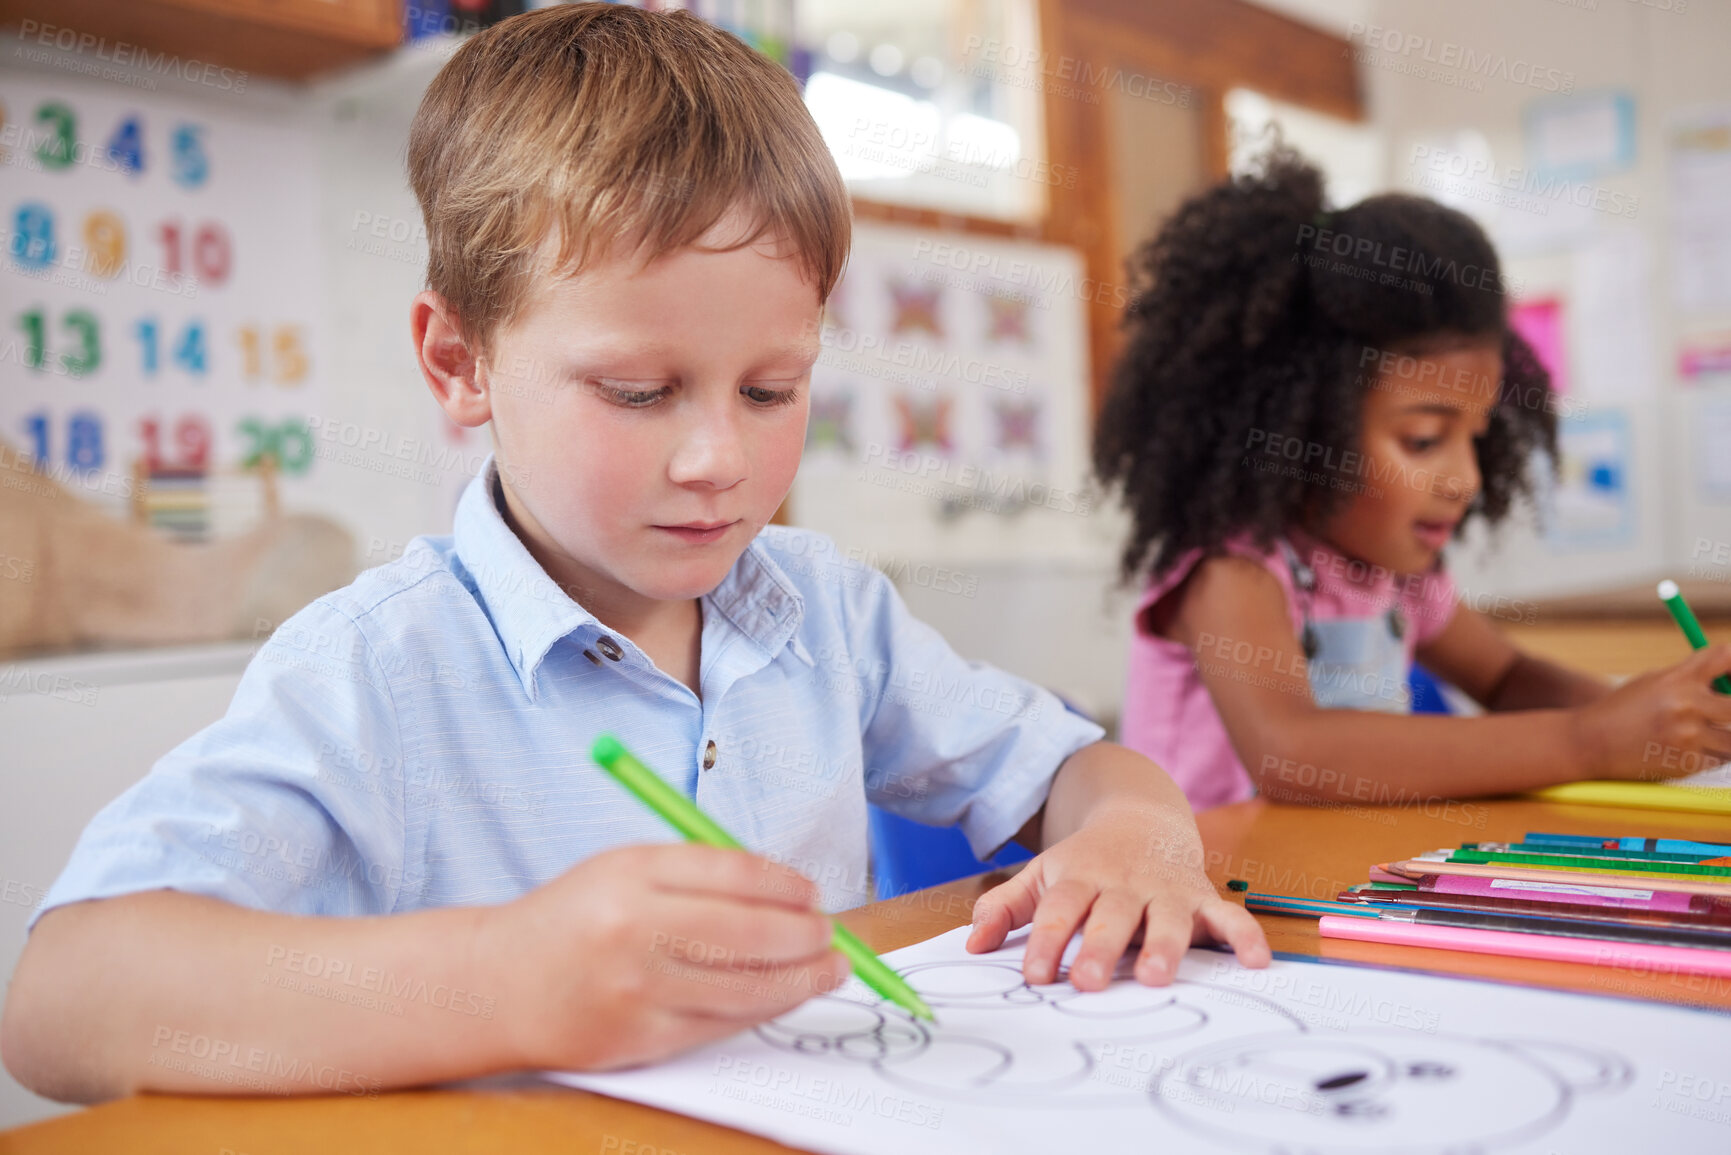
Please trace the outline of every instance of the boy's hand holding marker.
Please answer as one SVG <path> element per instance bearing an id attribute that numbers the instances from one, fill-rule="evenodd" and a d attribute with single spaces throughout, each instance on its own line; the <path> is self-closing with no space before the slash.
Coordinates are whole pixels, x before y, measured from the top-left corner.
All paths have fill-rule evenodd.
<path id="1" fill-rule="evenodd" d="M 592 756 L 617 782 L 676 829 L 689 841 L 725 849 L 741 850 L 745 847 L 692 801 L 633 756 L 612 734 L 601 734 L 592 745 Z M 833 928 L 832 945 L 849 959 L 854 973 L 878 994 L 920 1018 L 932 1019 L 932 1011 L 907 983 L 839 922 Z"/>
<path id="2" fill-rule="evenodd" d="M 488 911 L 476 949 L 497 990 L 511 992 L 499 1005 L 512 1055 L 506 1067 L 601 1070 L 655 1061 L 729 1035 L 792 1009 L 815 994 L 835 991 L 849 975 L 848 961 L 831 947 L 831 920 L 820 910 L 818 886 L 792 868 L 734 850 L 692 844 L 638 845 L 602 852 L 579 863 L 553 882 Z"/>

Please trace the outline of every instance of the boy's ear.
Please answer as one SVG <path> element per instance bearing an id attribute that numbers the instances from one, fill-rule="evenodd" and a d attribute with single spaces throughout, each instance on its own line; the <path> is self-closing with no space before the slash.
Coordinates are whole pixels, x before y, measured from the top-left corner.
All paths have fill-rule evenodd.
<path id="1" fill-rule="evenodd" d="M 478 358 L 458 328 L 454 311 L 440 294 L 427 289 L 417 294 L 411 304 L 411 329 L 416 359 L 423 376 L 440 405 L 454 423 L 464 427 L 477 427 L 491 420 L 491 400 L 487 392 Z"/>

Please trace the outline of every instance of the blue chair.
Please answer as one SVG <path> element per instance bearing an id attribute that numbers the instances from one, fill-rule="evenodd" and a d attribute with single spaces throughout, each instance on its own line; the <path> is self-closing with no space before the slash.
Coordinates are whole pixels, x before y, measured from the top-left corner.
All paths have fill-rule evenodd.
<path id="1" fill-rule="evenodd" d="M 1011 840 L 988 861 L 977 860 L 960 828 L 926 826 L 874 806 L 869 806 L 868 825 L 877 899 L 886 899 L 1030 859 L 1034 854 Z"/>
<path id="2" fill-rule="evenodd" d="M 1441 682 L 1421 665 L 1414 663 L 1410 670 L 1408 684 L 1412 700 L 1411 708 L 1413 713 L 1448 714 L 1452 712 L 1441 691 Z"/>

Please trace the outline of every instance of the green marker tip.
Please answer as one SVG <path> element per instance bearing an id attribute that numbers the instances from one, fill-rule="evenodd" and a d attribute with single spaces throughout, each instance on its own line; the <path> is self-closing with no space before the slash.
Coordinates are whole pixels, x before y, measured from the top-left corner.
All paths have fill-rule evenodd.
<path id="1" fill-rule="evenodd" d="M 591 753 L 595 761 L 605 766 L 609 766 L 625 753 L 623 746 L 616 737 L 609 733 L 603 733 L 596 737 L 592 744 Z"/>

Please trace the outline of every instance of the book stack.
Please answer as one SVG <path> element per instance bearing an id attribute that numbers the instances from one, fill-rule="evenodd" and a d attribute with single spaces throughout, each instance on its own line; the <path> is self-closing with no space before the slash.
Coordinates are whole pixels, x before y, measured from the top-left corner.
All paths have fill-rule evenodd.
<path id="1" fill-rule="evenodd" d="M 208 475 L 203 468 L 171 468 L 157 467 L 147 469 L 140 493 L 144 520 L 148 525 L 165 532 L 177 540 L 197 542 L 206 540 L 211 531 L 211 506 Z"/>

